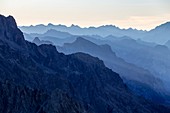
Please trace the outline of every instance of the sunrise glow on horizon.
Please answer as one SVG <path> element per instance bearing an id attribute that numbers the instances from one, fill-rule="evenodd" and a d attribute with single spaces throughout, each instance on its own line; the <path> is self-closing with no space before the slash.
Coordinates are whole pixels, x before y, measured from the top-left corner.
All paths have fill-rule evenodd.
<path id="1" fill-rule="evenodd" d="M 10 15 L 14 16 L 19 26 L 27 25 L 46 24 L 50 23 L 57 24 L 61 24 L 69 26 L 72 24 L 78 25 L 82 27 L 96 26 L 107 25 L 115 25 L 121 28 L 129 28 L 129 27 L 146 30 L 151 29 L 160 24 L 170 21 L 170 0 L 99 0 L 88 0 L 84 1 L 80 0 L 12 0 L 14 1 L 8 0 L 0 0 L 0 14 L 7 16 Z"/>

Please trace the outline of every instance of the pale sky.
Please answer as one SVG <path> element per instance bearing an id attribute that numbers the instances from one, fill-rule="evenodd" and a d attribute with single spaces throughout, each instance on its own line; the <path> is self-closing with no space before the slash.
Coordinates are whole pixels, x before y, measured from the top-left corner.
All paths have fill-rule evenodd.
<path id="1" fill-rule="evenodd" d="M 10 15 L 14 16 L 19 26 L 24 25 L 49 24 L 47 23 L 59 24 L 63 24 L 69 26 L 73 23 L 82 27 L 94 26 L 107 25 L 111 25 L 109 24 L 115 25 L 121 28 L 129 28 L 129 27 L 146 30 L 152 29 L 156 26 L 166 22 L 170 20 L 170 0 L 0 0 L 0 14 L 7 16 Z"/>

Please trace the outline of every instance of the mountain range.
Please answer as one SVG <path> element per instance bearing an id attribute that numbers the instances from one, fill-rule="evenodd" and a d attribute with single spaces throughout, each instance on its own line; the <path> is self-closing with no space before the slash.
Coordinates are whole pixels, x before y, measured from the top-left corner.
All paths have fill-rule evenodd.
<path id="1" fill-rule="evenodd" d="M 169 58 L 170 52 L 169 48 L 164 45 L 158 45 L 154 43 L 147 43 L 140 40 L 135 40 L 128 37 L 124 37 L 118 38 L 111 36 L 109 38 L 105 39 L 99 39 L 87 37 L 84 37 L 90 41 L 99 45 L 104 44 L 108 44 L 111 48 L 116 54 L 117 56 L 123 59 L 127 62 L 135 65 L 145 69 L 149 71 L 153 75 L 157 78 L 161 79 L 163 81 L 165 89 L 168 91 L 168 96 L 169 94 L 169 73 L 170 75 L 169 66 Z"/>
<path id="2" fill-rule="evenodd" d="M 160 104 L 160 100 L 162 99 L 162 104 L 165 101 L 163 97 L 159 93 L 164 91 L 164 85 L 162 81 L 153 75 L 147 70 L 136 65 L 129 63 L 128 63 L 121 58 L 116 56 L 116 53 L 113 52 L 110 46 L 106 44 L 104 45 L 98 45 L 86 39 L 79 37 L 72 43 L 66 43 L 61 47 L 57 46 L 58 51 L 66 54 L 70 54 L 80 52 L 86 53 L 98 58 L 104 61 L 104 62 L 107 67 L 120 74 L 121 77 L 128 86 L 129 86 L 129 82 L 131 87 L 129 88 L 135 89 L 135 91 L 136 93 L 136 90 L 140 91 L 144 91 L 144 92 L 137 93 L 152 100 L 153 101 L 158 101 Z M 150 94 L 149 91 L 145 92 L 145 91 L 140 89 L 147 89 L 148 87 L 153 90 L 152 91 Z M 136 84 L 134 83 L 141 84 L 145 84 L 145 88 L 143 85 L 143 87 L 139 86 L 138 90 L 138 85 L 134 85 Z M 157 95 L 158 96 L 153 96 L 153 91 L 155 91 L 155 95 Z M 131 84 L 133 81 L 133 87 Z M 162 98 L 161 99 L 157 99 L 160 98 Z"/>
<path id="3" fill-rule="evenodd" d="M 98 35 L 102 37 L 106 37 L 110 35 L 116 36 L 117 37 L 121 37 L 126 36 L 130 37 L 134 39 L 140 39 L 144 41 L 157 43 L 158 44 L 163 44 L 167 42 L 170 38 L 169 36 L 170 28 L 170 22 L 169 22 L 162 24 L 149 31 L 146 31 L 129 28 L 130 29 L 120 29 L 120 28 L 113 25 L 105 25 L 97 27 L 92 27 L 82 28 L 76 25 L 71 25 L 73 26 L 68 27 L 64 25 L 55 25 L 51 24 L 45 25 L 42 24 L 33 26 L 21 26 L 19 27 L 23 32 L 28 34 L 35 33 L 42 34 L 46 32 L 51 29 L 53 29 L 59 32 L 65 32 L 69 33 L 73 35 Z"/>
<path id="4" fill-rule="evenodd" d="M 142 83 L 142 88 L 136 81 L 132 81 L 135 83 L 125 81 L 127 82 L 125 83 L 130 85 L 131 89 L 135 89 L 135 92 L 141 92 L 141 94 L 148 98 L 148 90 L 147 93 L 144 89 L 148 89 L 148 87 L 146 88 L 146 83 L 144 86 L 143 84 L 144 82 L 149 83 L 153 83 L 156 85 L 151 85 L 150 89 L 155 90 L 155 87 L 157 90 L 155 91 L 164 96 L 162 100 L 166 100 L 165 104 L 169 103 L 170 90 L 169 87 L 170 84 L 169 81 L 170 80 L 168 75 L 170 74 L 169 57 L 170 52 L 168 48 L 168 42 L 164 45 L 160 45 L 156 43 L 152 42 L 146 42 L 140 39 L 136 40 L 131 38 L 131 37 L 126 36 L 118 37 L 111 35 L 104 37 L 102 37 L 98 35 L 89 35 L 91 36 L 85 35 L 72 35 L 65 32 L 59 32 L 55 30 L 48 30 L 47 33 L 40 34 L 36 33 L 36 35 L 31 34 L 27 34 L 26 39 L 28 39 L 31 37 L 38 36 L 40 40 L 44 40 L 53 42 L 54 45 L 57 46 L 58 50 L 67 54 L 70 53 L 74 53 L 79 51 L 87 53 L 93 56 L 98 57 L 103 60 L 107 67 L 108 67 L 119 73 L 122 78 L 125 74 L 125 77 L 129 80 L 138 80 L 138 82 Z M 109 45 L 111 48 L 111 52 L 107 53 L 108 57 L 105 52 L 109 50 L 107 46 L 98 47 L 98 45 Z M 77 43 L 76 39 L 78 38 L 76 37 L 81 37 L 87 41 L 80 40 L 77 45 Z M 153 78 L 155 78 L 159 81 L 158 83 L 154 82 L 148 82 L 156 79 Z M 137 91 L 136 91 L 138 88 L 144 90 Z M 147 95 L 143 94 L 142 92 L 146 92 Z M 139 77 L 144 77 L 143 80 Z M 52 31 L 52 34 L 50 34 L 50 31 Z M 116 54 L 116 58 L 114 55 L 112 54 Z M 72 44 L 67 44 L 69 43 L 74 43 Z M 114 57 L 115 61 L 113 62 Z M 86 42 L 90 41 L 90 43 Z M 107 49 L 105 48 L 103 47 L 107 47 Z M 128 74 L 125 72 L 129 72 Z M 151 93 L 153 94 L 153 90 Z M 63 45 L 63 48 L 59 48 L 62 47 Z M 149 79 L 144 78 L 146 77 Z M 152 98 L 152 96 L 149 96 L 150 97 Z M 73 42 L 76 41 L 75 43 Z M 124 63 L 121 62 L 123 61 Z M 122 68 L 117 68 L 120 67 Z M 140 87 L 135 87 L 138 86 Z"/>
<path id="5" fill-rule="evenodd" d="M 1 103 L 0 110 L 5 113 L 20 113 L 27 112 L 38 113 L 64 113 L 77 112 L 84 113 L 82 112 L 95 113 L 108 113 L 112 112 L 113 113 L 117 112 L 122 113 L 130 113 L 134 112 L 143 113 L 169 113 L 170 109 L 161 105 L 155 104 L 133 94 L 127 87 L 123 82 L 119 75 L 108 68 L 104 65 L 103 61 L 95 57 L 82 53 L 77 53 L 69 55 L 65 55 L 58 52 L 55 46 L 51 45 L 43 44 L 39 46 L 33 43 L 26 41 L 22 32 L 18 28 L 14 19 L 12 16 L 6 17 L 0 15 L 0 73 L 0 94 L 1 92 L 0 103 Z"/>
<path id="6" fill-rule="evenodd" d="M 76 25 L 72 25 L 69 27 L 68 27 L 64 25 L 58 25 L 48 24 L 47 26 L 42 24 L 34 26 L 24 26 L 18 27 L 25 33 L 29 33 L 27 34 L 33 33 L 37 33 L 41 34 L 46 32 L 51 29 L 53 29 L 59 31 L 65 32 L 75 35 L 98 35 L 103 37 L 107 36 L 111 34 L 114 34 L 116 36 L 121 36 L 126 34 L 127 36 L 131 35 L 129 36 L 135 37 L 137 35 L 145 33 L 146 31 L 139 30 L 139 31 L 135 29 L 130 28 L 128 29 L 121 29 L 117 27 L 112 25 L 108 25 L 97 27 L 81 28 L 80 26 Z"/>

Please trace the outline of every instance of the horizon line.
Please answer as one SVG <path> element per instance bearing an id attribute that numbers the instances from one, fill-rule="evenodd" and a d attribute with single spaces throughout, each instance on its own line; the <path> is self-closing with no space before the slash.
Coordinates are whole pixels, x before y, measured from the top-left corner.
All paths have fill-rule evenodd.
<path id="1" fill-rule="evenodd" d="M 35 24 L 33 24 L 29 25 L 31 24 L 27 25 L 18 25 L 18 27 L 29 27 L 33 26 L 33 27 L 41 25 L 46 26 L 50 25 L 59 26 L 64 26 L 69 28 L 70 27 L 75 27 L 73 26 L 78 27 L 82 29 L 95 28 L 97 28 L 106 26 L 110 26 L 118 28 L 122 30 L 126 30 L 131 29 L 141 31 L 149 31 L 155 29 L 157 27 L 167 23 L 170 23 L 170 21 L 166 21 L 166 22 L 160 24 L 155 26 L 156 27 L 154 27 L 150 29 L 140 29 L 132 27 L 125 28 L 123 27 L 119 27 L 118 25 L 110 24 L 96 25 L 92 26 L 94 25 L 87 26 L 83 26 L 76 24 L 66 24 L 52 23 L 50 22 L 46 24 L 41 23 L 37 24 L 39 23 Z"/>
<path id="2" fill-rule="evenodd" d="M 51 22 L 41 23 L 30 24 L 24 25 L 18 24 L 19 23 L 15 17 L 14 16 L 10 15 L 6 15 L 0 14 L 1 15 L 7 17 L 11 16 L 16 19 L 15 20 L 16 22 L 18 27 L 27 27 L 41 25 L 48 26 L 50 24 L 57 26 L 59 25 L 67 27 L 76 26 L 83 29 L 92 28 L 92 27 L 97 28 L 105 26 L 112 26 L 118 28 L 122 30 L 126 30 L 131 29 L 141 31 L 150 31 L 156 28 L 157 27 L 167 23 L 170 23 L 170 20 L 165 21 L 160 23 L 160 24 L 155 25 L 154 27 L 150 28 L 146 29 L 148 28 L 145 28 L 141 29 L 143 28 L 129 27 L 131 26 L 127 27 L 119 27 L 122 25 L 110 24 L 106 24 L 92 25 L 83 25 L 85 26 L 78 24 L 72 24 L 74 23 L 70 24 L 58 23 L 53 22 L 55 23 Z"/>

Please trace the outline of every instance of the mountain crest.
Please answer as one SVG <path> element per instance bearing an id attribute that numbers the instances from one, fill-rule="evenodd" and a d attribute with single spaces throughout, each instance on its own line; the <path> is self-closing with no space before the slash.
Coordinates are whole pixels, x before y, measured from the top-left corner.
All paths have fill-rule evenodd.
<path id="1" fill-rule="evenodd" d="M 2 15 L 0 15 L 0 38 L 6 40 L 8 40 L 14 42 L 19 45 L 21 46 L 25 46 L 26 45 L 26 41 L 25 40 L 22 32 L 18 29 L 15 19 L 11 16 L 6 17 Z"/>

